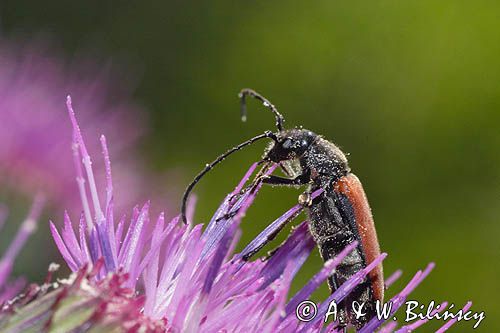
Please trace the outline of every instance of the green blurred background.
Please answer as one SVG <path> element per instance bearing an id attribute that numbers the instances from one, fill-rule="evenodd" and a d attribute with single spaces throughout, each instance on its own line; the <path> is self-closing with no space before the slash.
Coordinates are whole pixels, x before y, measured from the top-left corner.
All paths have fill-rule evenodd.
<path id="1" fill-rule="evenodd" d="M 373 209 L 382 250 L 390 253 L 384 264 L 386 275 L 401 267 L 405 273 L 395 290 L 431 260 L 437 263 L 436 269 L 412 296 L 419 300 L 447 300 L 460 306 L 468 300 L 473 301 L 473 310 L 486 312 L 486 317 L 478 331 L 499 331 L 500 219 L 498 212 L 500 196 L 500 3 L 493 1 L 294 1 L 254 2 L 232 1 L 132 1 L 127 4 L 109 1 L 90 1 L 80 2 L 15 0 L 0 3 L 1 29 L 6 36 L 26 36 L 43 31 L 61 44 L 69 57 L 83 48 L 92 48 L 111 58 L 124 59 L 142 74 L 135 96 L 149 111 L 151 131 L 143 143 L 144 157 L 155 171 L 175 170 L 182 178 L 171 179 L 165 186 L 176 186 L 180 197 L 183 188 L 203 165 L 228 148 L 274 125 L 272 116 L 256 102 L 250 102 L 248 123 L 240 123 L 237 93 L 242 87 L 252 87 L 266 95 L 285 115 L 288 126 L 302 125 L 337 143 L 349 156 L 351 167 L 363 183 Z M 200 183 L 197 220 L 204 223 L 225 194 L 233 187 L 249 165 L 260 157 L 264 144 L 258 144 L 231 158 Z M 298 190 L 270 188 L 262 191 L 243 224 L 244 244 L 287 208 L 296 203 Z M 299 285 L 320 268 L 320 257 L 315 253 L 297 279 Z M 456 332 L 471 332 L 472 323 L 461 323 L 453 327 Z M 21 260 L 34 260 L 25 250 Z M 47 235 L 36 235 L 38 239 L 50 241 Z M 43 261 L 62 259 L 55 255 Z"/>

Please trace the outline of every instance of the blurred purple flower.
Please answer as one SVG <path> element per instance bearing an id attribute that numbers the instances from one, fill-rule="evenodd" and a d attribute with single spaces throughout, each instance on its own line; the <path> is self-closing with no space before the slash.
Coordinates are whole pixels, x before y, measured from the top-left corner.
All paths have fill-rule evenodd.
<path id="1" fill-rule="evenodd" d="M 71 64 L 67 64 L 48 47 L 49 43 L 44 39 L 26 43 L 13 43 L 5 39 L 0 40 L 0 182 L 29 196 L 34 192 L 42 189 L 50 201 L 57 203 L 57 207 L 75 207 L 79 201 L 74 188 L 74 181 L 67 139 L 71 133 L 66 124 L 65 112 L 61 100 L 68 92 L 77 95 L 81 119 L 89 135 L 96 137 L 102 129 L 115 143 L 113 150 L 116 157 L 115 175 L 120 185 L 130 190 L 120 193 L 119 204 L 127 207 L 131 204 L 144 199 L 142 189 L 151 187 L 151 183 L 142 171 L 143 166 L 132 157 L 138 148 L 137 143 L 144 130 L 144 114 L 139 106 L 130 101 L 131 89 L 123 82 L 130 82 L 129 76 L 121 80 L 117 79 L 118 71 L 112 66 L 78 60 Z M 96 174 L 98 178 L 104 175 L 103 168 L 96 168 Z M 88 147 L 91 152 L 98 152 L 98 146 Z"/>
<path id="2" fill-rule="evenodd" d="M 126 322 L 127 327 L 145 331 L 201 332 L 317 332 L 323 328 L 330 332 L 337 332 L 336 322 L 325 324 L 323 320 L 331 301 L 340 302 L 386 257 L 385 253 L 342 285 L 318 306 L 318 316 L 307 322 L 297 321 L 296 309 L 300 302 L 307 299 L 323 283 L 341 261 L 356 247 L 356 243 L 350 244 L 335 258 L 325 263 L 322 269 L 292 297 L 288 297 L 290 286 L 294 277 L 306 260 L 315 246 L 305 221 L 294 228 L 285 242 L 266 260 L 247 261 L 242 259 L 261 248 L 268 237 L 283 227 L 286 222 L 300 213 L 302 206 L 296 205 L 273 222 L 239 254 L 233 254 L 241 232 L 239 227 L 246 210 L 250 207 L 262 184 L 245 185 L 257 167 L 257 163 L 252 166 L 232 193 L 228 194 L 204 230 L 200 224 L 192 226 L 193 201 L 189 203 L 188 225 L 183 225 L 177 217 L 166 223 L 162 213 L 152 224 L 149 214 L 149 204 L 134 208 L 128 227 L 123 217 L 115 227 L 113 208 L 113 191 L 110 162 L 105 139 L 101 138 L 107 174 L 106 200 L 102 206 L 92 170 L 92 164 L 71 106 L 71 100 L 67 100 L 74 133 L 74 148 L 77 174 L 84 212 L 80 220 L 78 238 L 66 213 L 61 235 L 51 222 L 51 232 L 64 259 L 73 271 L 80 271 L 88 266 L 98 267 L 94 284 L 124 273 L 128 278 L 123 285 L 135 291 L 131 299 L 139 315 Z M 430 263 L 425 270 L 417 272 L 404 289 L 392 297 L 393 306 L 389 322 L 381 329 L 385 332 L 393 332 L 397 326 L 392 320 L 392 315 L 404 302 L 408 296 L 427 276 L 435 265 Z M 385 322 L 374 317 L 360 332 L 373 332 Z M 389 287 L 402 273 L 398 271 L 385 281 Z M 424 322 L 414 322 L 416 328 Z M 312 195 L 320 195 L 319 190 Z"/>
<path id="3" fill-rule="evenodd" d="M 24 278 L 18 278 L 13 281 L 8 281 L 16 258 L 31 234 L 36 230 L 38 219 L 42 209 L 44 198 L 39 194 L 35 199 L 28 215 L 23 222 L 22 222 L 16 235 L 9 245 L 6 251 L 0 259 L 0 305 L 15 296 L 22 288 L 25 284 Z M 7 209 L 0 205 L 0 229 L 2 228 L 7 217 Z"/>

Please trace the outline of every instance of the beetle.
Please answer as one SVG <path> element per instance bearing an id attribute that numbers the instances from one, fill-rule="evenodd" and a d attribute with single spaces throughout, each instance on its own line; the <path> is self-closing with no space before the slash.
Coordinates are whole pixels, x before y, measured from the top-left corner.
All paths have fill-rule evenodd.
<path id="1" fill-rule="evenodd" d="M 345 154 L 333 143 L 309 130 L 302 128 L 284 129 L 284 118 L 274 105 L 262 95 L 251 89 L 243 89 L 240 94 L 242 120 L 246 121 L 246 97 L 249 96 L 262 102 L 275 116 L 277 132 L 267 131 L 230 149 L 204 168 L 194 179 L 184 194 L 182 205 L 182 219 L 186 222 L 185 214 L 187 198 L 195 185 L 205 174 L 231 154 L 259 140 L 267 138 L 272 140 L 264 152 L 261 163 L 278 163 L 288 177 L 260 174 L 258 180 L 270 185 L 289 186 L 306 186 L 305 190 L 299 197 L 299 203 L 306 208 L 309 221 L 309 230 L 319 249 L 323 261 L 333 258 L 350 243 L 358 240 L 358 245 L 337 267 L 333 275 L 328 278 L 328 285 L 332 292 L 355 274 L 367 266 L 381 254 L 371 210 L 361 182 L 351 171 Z M 350 324 L 359 329 L 375 314 L 376 301 L 383 302 L 384 292 L 383 269 L 380 263 L 339 305 L 339 323 L 343 328 Z M 351 306 L 355 301 L 363 305 L 364 316 L 357 318 Z M 311 193 L 320 189 L 324 191 L 313 200 Z"/>

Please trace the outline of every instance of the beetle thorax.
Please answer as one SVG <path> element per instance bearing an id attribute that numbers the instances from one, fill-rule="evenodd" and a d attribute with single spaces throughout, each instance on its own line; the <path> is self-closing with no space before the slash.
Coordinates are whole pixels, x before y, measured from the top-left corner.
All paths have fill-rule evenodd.
<path id="1" fill-rule="evenodd" d="M 347 159 L 345 155 L 336 145 L 329 141 L 320 137 L 300 159 L 301 165 L 304 172 L 308 172 L 313 180 L 317 177 L 331 178 L 330 180 L 338 179 L 350 172 Z"/>

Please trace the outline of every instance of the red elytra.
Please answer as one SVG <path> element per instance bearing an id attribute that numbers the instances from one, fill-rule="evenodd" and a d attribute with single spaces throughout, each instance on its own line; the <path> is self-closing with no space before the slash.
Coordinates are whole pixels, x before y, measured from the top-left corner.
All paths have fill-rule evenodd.
<path id="1" fill-rule="evenodd" d="M 351 173 L 339 179 L 334 184 L 334 188 L 335 192 L 344 194 L 349 200 L 353 208 L 362 247 L 364 252 L 367 266 L 380 255 L 380 248 L 374 223 L 370 207 L 362 185 L 358 178 Z M 384 284 L 382 263 L 377 266 L 368 275 L 371 281 L 372 288 L 374 293 L 374 298 L 382 302 L 384 295 Z"/>

